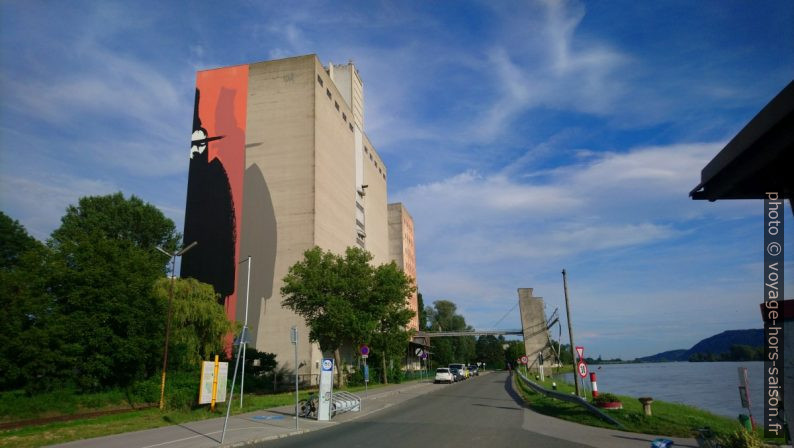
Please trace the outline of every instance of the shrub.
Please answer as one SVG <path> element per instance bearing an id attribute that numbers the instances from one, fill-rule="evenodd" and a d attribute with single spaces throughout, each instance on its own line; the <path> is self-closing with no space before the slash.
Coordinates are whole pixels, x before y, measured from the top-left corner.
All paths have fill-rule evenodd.
<path id="1" fill-rule="evenodd" d="M 172 409 L 189 409 L 195 407 L 198 402 L 200 376 L 198 372 L 170 372 L 167 376 L 165 403 L 166 407 Z M 158 388 L 158 402 L 159 400 L 159 386 Z"/>
<path id="2" fill-rule="evenodd" d="M 619 397 L 613 394 L 609 393 L 599 393 L 599 394 L 595 399 L 594 397 L 594 402 L 598 404 L 614 402 L 619 402 L 621 401 Z"/>
<path id="3" fill-rule="evenodd" d="M 727 448 L 762 448 L 764 445 L 763 441 L 754 433 L 752 433 L 743 428 L 741 428 L 728 435 L 720 437 L 720 441 L 721 445 Z"/>

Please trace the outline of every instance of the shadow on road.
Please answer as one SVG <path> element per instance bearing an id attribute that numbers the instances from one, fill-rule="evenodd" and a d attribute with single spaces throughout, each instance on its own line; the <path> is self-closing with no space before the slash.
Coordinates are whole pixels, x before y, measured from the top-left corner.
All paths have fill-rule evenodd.
<path id="1" fill-rule="evenodd" d="M 492 408 L 521 411 L 523 409 L 518 407 L 497 406 L 485 404 L 478 403 L 474 403 L 473 406 L 487 407 Z"/>
<path id="2" fill-rule="evenodd" d="M 202 433 L 182 424 L 174 422 L 174 421 L 169 418 L 171 417 L 165 416 L 163 419 L 168 422 L 187 430 L 193 433 L 207 438 L 217 443 L 220 443 L 220 440 L 214 438 L 208 435 Z"/>
<path id="3" fill-rule="evenodd" d="M 522 397 L 514 390 L 513 385 L 513 374 L 511 371 L 504 382 L 504 388 L 507 394 L 522 408 L 526 408 L 527 406 Z"/>

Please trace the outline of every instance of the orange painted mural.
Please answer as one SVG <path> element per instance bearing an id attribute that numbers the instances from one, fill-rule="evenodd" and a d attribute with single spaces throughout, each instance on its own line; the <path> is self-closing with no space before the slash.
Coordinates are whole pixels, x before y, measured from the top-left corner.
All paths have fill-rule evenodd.
<path id="1" fill-rule="evenodd" d="M 248 65 L 243 65 L 221 69 L 202 71 L 197 74 L 192 137 L 191 142 L 184 234 L 184 244 L 198 242 L 197 246 L 182 257 L 181 277 L 191 277 L 203 282 L 211 284 L 220 295 L 229 319 L 234 320 L 237 306 L 237 281 L 242 217 L 243 185 L 245 166 L 245 135 L 248 77 Z"/>

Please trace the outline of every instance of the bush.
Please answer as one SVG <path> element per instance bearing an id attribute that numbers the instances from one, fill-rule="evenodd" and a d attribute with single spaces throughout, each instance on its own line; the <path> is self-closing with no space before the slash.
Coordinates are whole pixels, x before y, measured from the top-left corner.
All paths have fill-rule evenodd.
<path id="1" fill-rule="evenodd" d="M 127 390 L 127 399 L 131 405 L 151 403 L 158 403 L 159 401 L 161 382 L 161 377 L 157 375 L 147 379 L 134 382 Z"/>
<path id="2" fill-rule="evenodd" d="M 752 433 L 743 428 L 741 428 L 730 434 L 729 435 L 720 437 L 720 441 L 721 445 L 727 448 L 762 448 L 764 445 L 763 441 L 754 433 Z"/>
<path id="3" fill-rule="evenodd" d="M 197 406 L 200 382 L 200 376 L 198 371 L 193 372 L 168 372 L 165 393 L 165 404 L 168 409 L 190 409 Z M 157 388 L 158 396 L 157 402 L 159 400 L 159 387 Z"/>
<path id="4" fill-rule="evenodd" d="M 390 383 L 394 384 L 398 384 L 402 382 L 405 378 L 405 374 L 398 364 L 399 363 L 395 363 L 395 365 L 390 369 L 388 369 L 387 376 Z"/>
<path id="5" fill-rule="evenodd" d="M 619 397 L 613 394 L 609 393 L 599 393 L 599 395 L 595 398 L 594 399 L 594 403 L 598 404 L 614 402 L 619 402 L 621 401 Z"/>

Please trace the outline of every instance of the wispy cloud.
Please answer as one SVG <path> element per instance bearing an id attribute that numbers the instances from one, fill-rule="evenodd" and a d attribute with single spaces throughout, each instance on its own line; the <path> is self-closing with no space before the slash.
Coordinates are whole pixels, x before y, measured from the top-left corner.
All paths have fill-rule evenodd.
<path id="1" fill-rule="evenodd" d="M 120 190 L 116 185 L 104 181 L 82 177 L 76 177 L 60 174 L 51 174 L 43 178 L 4 176 L 0 198 L 0 208 L 4 211 L 11 209 L 15 210 L 17 214 L 14 218 L 22 217 L 27 230 L 35 237 L 40 240 L 46 240 L 53 229 L 53 223 L 58 223 L 65 212 L 68 205 L 77 203 L 78 198 L 85 196 L 109 194 Z"/>

